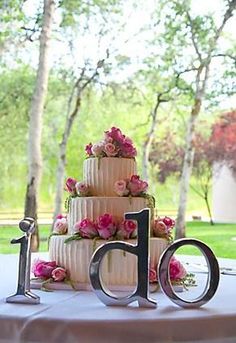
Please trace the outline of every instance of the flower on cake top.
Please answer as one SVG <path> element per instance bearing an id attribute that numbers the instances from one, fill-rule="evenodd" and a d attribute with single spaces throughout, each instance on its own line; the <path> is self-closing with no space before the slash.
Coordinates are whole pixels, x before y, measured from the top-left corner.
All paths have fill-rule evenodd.
<path id="1" fill-rule="evenodd" d="M 173 229 L 175 225 L 175 221 L 169 217 L 165 216 L 164 218 L 159 217 L 152 222 L 152 232 L 154 237 L 158 237 L 165 238 L 169 240 L 172 240 L 172 229 Z"/>
<path id="2" fill-rule="evenodd" d="M 88 196 L 90 192 L 90 189 L 88 185 L 83 181 L 78 182 L 76 179 L 70 177 L 68 178 L 67 179 L 65 185 L 65 190 L 72 196 Z"/>
<path id="3" fill-rule="evenodd" d="M 114 185 L 114 190 L 118 196 L 141 196 L 146 193 L 146 192 L 148 188 L 148 183 L 145 181 L 141 180 L 139 176 L 137 175 L 132 175 L 130 179 L 120 180 L 116 181 Z"/>
<path id="4" fill-rule="evenodd" d="M 62 215 L 63 214 L 58 214 L 56 218 L 53 227 L 53 233 L 59 234 L 62 235 L 67 233 L 68 227 L 67 217 Z"/>
<path id="5" fill-rule="evenodd" d="M 134 146 L 132 140 L 123 134 L 119 128 L 113 127 L 109 131 L 105 131 L 104 138 L 100 141 L 94 144 L 90 143 L 85 147 L 86 154 L 90 157 L 119 157 L 134 158 L 137 154 L 136 148 Z"/>

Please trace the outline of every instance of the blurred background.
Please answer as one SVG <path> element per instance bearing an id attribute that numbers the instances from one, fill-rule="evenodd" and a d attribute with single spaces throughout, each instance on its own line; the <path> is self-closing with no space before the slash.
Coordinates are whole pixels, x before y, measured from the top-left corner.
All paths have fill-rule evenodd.
<path id="1" fill-rule="evenodd" d="M 124 0 L 61 0 L 56 1 L 16 0 L 0 0 L 0 154 L 1 158 L 0 171 L 1 178 L 0 197 L 0 252 L 14 252 L 18 249 L 9 245 L 9 240 L 20 233 L 16 223 L 25 215 L 38 218 L 39 234 L 35 249 L 46 250 L 52 221 L 58 213 L 65 213 L 64 205 L 67 195 L 63 190 L 65 179 L 70 176 L 82 180 L 83 162 L 86 156 L 84 149 L 86 144 L 98 142 L 103 136 L 103 132 L 113 126 L 118 127 L 133 140 L 138 152 L 137 159 L 139 175 L 149 182 L 149 193 L 155 197 L 157 214 L 161 216 L 167 215 L 177 220 L 175 237 L 193 236 L 203 240 L 215 249 L 219 257 L 236 257 L 236 78 L 236 49 L 235 0 L 167 0 Z"/>

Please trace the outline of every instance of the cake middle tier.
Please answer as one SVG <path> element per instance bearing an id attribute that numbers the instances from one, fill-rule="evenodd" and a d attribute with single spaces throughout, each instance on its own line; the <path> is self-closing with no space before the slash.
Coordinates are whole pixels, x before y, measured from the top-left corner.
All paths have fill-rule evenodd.
<path id="1" fill-rule="evenodd" d="M 73 235 L 73 228 L 75 223 L 87 218 L 92 220 L 96 220 L 100 215 L 107 213 L 111 214 L 115 220 L 121 221 L 124 217 L 124 213 L 129 212 L 137 212 L 143 209 L 148 207 L 148 199 L 141 197 L 131 197 L 133 198 L 125 197 L 79 197 L 71 199 L 68 217 L 68 232 Z"/>
<path id="2" fill-rule="evenodd" d="M 115 182 L 119 180 L 128 179 L 133 175 L 137 173 L 136 167 L 136 163 L 135 159 L 131 158 L 103 157 L 105 158 L 89 158 L 84 161 L 83 168 L 83 179 L 88 185 L 91 191 L 91 194 L 95 196 L 115 196 L 117 195 L 114 190 L 114 186 Z"/>

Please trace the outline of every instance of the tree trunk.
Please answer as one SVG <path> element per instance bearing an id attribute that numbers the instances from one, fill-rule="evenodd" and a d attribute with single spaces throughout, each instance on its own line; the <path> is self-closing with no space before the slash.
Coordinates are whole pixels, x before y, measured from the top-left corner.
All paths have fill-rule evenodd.
<path id="1" fill-rule="evenodd" d="M 41 144 L 43 108 L 47 91 L 49 71 L 49 42 L 51 34 L 55 4 L 54 5 L 54 0 L 44 0 L 44 11 L 42 28 L 40 36 L 39 61 L 38 65 L 35 88 L 33 94 L 30 111 L 29 133 L 28 144 L 28 177 L 25 201 L 25 216 L 34 218 L 36 222 L 36 230 L 32 238 L 31 251 L 37 251 L 39 247 L 39 237 L 37 220 L 38 202 L 38 194 L 41 177 L 42 163 Z"/>
<path id="2" fill-rule="evenodd" d="M 210 219 L 210 224 L 213 225 L 214 225 L 214 222 L 212 216 L 210 207 L 207 193 L 204 198 L 207 208 L 209 217 Z"/>
<path id="3" fill-rule="evenodd" d="M 68 105 L 67 116 L 64 133 L 63 134 L 62 140 L 59 147 L 59 158 L 57 170 L 57 175 L 56 192 L 54 204 L 53 222 L 52 229 L 53 231 L 53 227 L 57 214 L 61 213 L 62 207 L 62 202 L 63 186 L 65 170 L 66 162 L 66 152 L 68 140 L 69 138 L 74 121 L 80 109 L 82 97 L 84 91 L 95 79 L 98 75 L 98 70 L 104 67 L 105 59 L 103 59 L 98 61 L 93 73 L 90 77 L 85 77 L 85 73 L 86 69 L 84 66 L 79 77 L 75 83 L 71 94 L 69 98 Z M 70 114 L 71 105 L 73 100 L 75 89 L 77 93 L 75 101 L 75 105 L 73 110 Z M 109 56 L 108 50 L 106 58 L 110 57 Z"/>
<path id="4" fill-rule="evenodd" d="M 147 181 L 149 181 L 148 164 L 149 164 L 148 162 L 150 149 L 153 139 L 156 126 L 157 122 L 155 117 L 155 120 L 152 116 L 152 121 L 151 126 L 149 132 L 148 132 L 142 148 L 142 178 Z"/>
<path id="5" fill-rule="evenodd" d="M 178 213 L 176 223 L 176 231 L 175 238 L 177 239 L 185 237 L 185 217 L 187 202 L 188 189 L 189 187 L 193 158 L 194 154 L 193 145 L 192 143 L 197 115 L 197 111 L 199 114 L 200 108 L 200 103 L 198 99 L 196 99 L 194 107 L 193 107 L 191 115 L 189 119 L 188 128 L 186 138 L 186 147 L 183 165 L 180 183 L 180 189 L 179 202 Z"/>
<path id="6" fill-rule="evenodd" d="M 151 125 L 149 131 L 146 136 L 146 138 L 143 145 L 142 160 L 142 177 L 147 181 L 149 180 L 148 165 L 148 161 L 150 149 L 154 136 L 155 131 L 157 124 L 157 112 L 161 103 L 167 102 L 171 99 L 163 98 L 163 96 L 170 93 L 171 89 L 170 87 L 169 89 L 163 92 L 157 94 L 155 106 L 154 107 L 150 114 L 151 120 Z"/>
<path id="7" fill-rule="evenodd" d="M 75 106 L 75 107 L 72 113 L 69 115 L 67 117 L 65 128 L 63 135 L 63 137 L 59 147 L 59 158 L 57 170 L 56 191 L 55 201 L 54 205 L 53 224 L 55 220 L 57 215 L 62 212 L 62 203 L 63 187 L 65 170 L 66 160 L 66 150 L 68 141 L 74 121 L 79 111 L 81 102 L 81 95 L 79 91 L 78 93 Z"/>

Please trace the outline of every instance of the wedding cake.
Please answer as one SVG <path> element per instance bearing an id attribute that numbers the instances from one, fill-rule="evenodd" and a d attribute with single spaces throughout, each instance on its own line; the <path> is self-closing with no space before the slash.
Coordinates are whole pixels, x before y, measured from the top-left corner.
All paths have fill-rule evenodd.
<path id="1" fill-rule="evenodd" d="M 66 205 L 68 212 L 67 216 L 58 215 L 54 225 L 54 232 L 50 239 L 49 249 L 50 259 L 67 270 L 71 280 L 77 289 L 89 289 L 89 280 L 88 269 L 92 254 L 98 246 L 112 240 L 123 240 L 136 244 L 137 224 L 132 220 L 125 220 L 124 213 L 129 212 L 137 212 L 145 208 L 150 208 L 152 214 L 151 223 L 150 254 L 150 268 L 156 267 L 161 254 L 168 244 L 174 223 L 169 217 L 154 219 L 154 198 L 147 194 L 148 184 L 137 175 L 137 168 L 135 159 L 136 151 L 132 141 L 117 128 L 113 127 L 105 132 L 104 139 L 96 144 L 87 144 L 86 149 L 87 156 L 83 165 L 83 181 L 79 182 L 73 178 L 68 178 L 66 182 L 66 189 L 69 194 Z M 105 255 L 102 265 L 102 280 L 111 289 L 123 289 L 136 285 L 137 277 L 137 267 L 136 256 L 120 250 L 114 250 Z"/>

